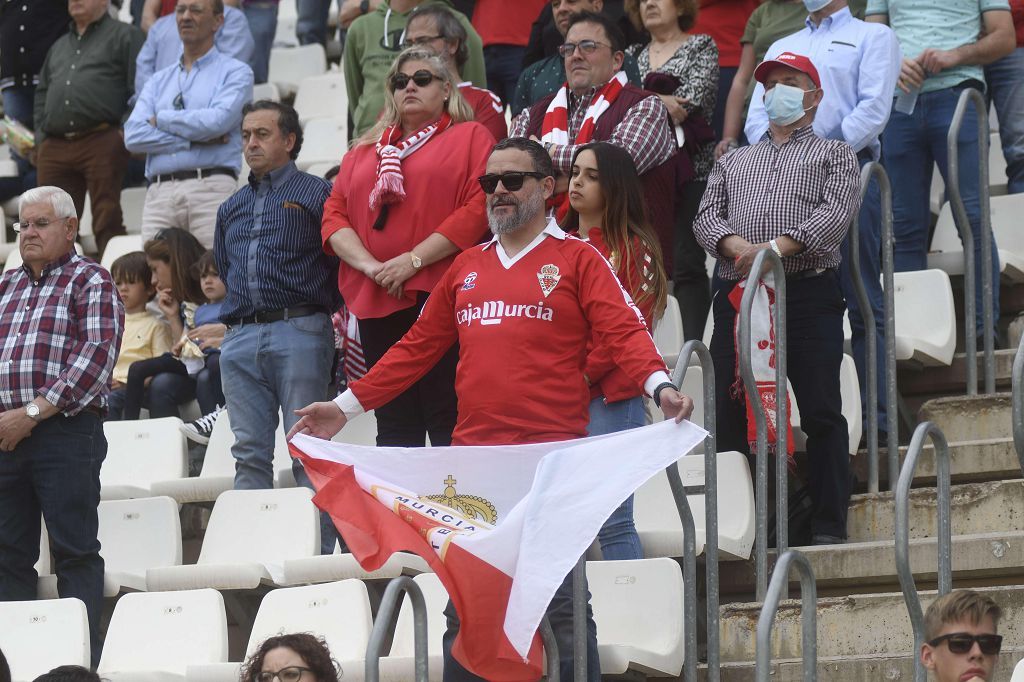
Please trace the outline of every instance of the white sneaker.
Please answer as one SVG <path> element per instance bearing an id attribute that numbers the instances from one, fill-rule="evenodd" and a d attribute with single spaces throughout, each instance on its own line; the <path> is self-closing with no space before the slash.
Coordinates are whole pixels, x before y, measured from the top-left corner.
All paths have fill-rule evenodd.
<path id="1" fill-rule="evenodd" d="M 220 414 L 225 408 L 219 405 L 214 411 L 188 423 L 183 424 L 179 427 L 182 432 L 189 440 L 202 444 L 208 444 L 215 424 Z"/>

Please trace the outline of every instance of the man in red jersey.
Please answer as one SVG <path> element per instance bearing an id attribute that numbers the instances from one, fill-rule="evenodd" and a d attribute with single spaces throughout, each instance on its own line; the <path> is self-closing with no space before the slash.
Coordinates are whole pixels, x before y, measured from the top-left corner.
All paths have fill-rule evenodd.
<path id="1" fill-rule="evenodd" d="M 461 253 L 434 290 L 410 331 L 364 376 L 333 401 L 316 403 L 296 412 L 301 418 L 291 430 L 330 439 L 354 416 L 385 403 L 420 378 L 455 342 L 459 342 L 459 362 L 456 374 L 459 414 L 453 437 L 454 445 L 502 445 L 566 440 L 586 436 L 589 390 L 583 373 L 587 342 L 592 333 L 609 348 L 620 367 L 659 404 L 665 415 L 680 421 L 692 413 L 693 401 L 675 390 L 641 315 L 603 257 L 590 244 L 566 235 L 545 213 L 545 202 L 554 192 L 554 173 L 550 157 L 540 144 L 523 138 L 508 138 L 495 146 L 480 182 L 486 194 L 492 241 Z M 572 679 L 571 575 L 567 577 L 548 608 L 548 616 L 559 643 L 562 679 Z M 445 680 L 478 680 L 450 657 L 450 647 L 458 630 L 458 619 L 449 604 L 449 629 L 445 636 Z M 588 612 L 588 680 L 600 681 L 595 625 Z"/>

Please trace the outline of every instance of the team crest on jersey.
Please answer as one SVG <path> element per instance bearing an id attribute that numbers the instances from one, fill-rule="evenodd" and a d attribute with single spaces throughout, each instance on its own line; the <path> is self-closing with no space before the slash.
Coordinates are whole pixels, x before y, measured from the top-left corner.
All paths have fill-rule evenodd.
<path id="1" fill-rule="evenodd" d="M 462 289 L 463 291 L 467 291 L 475 288 L 475 279 L 477 278 L 477 274 L 475 271 L 470 273 L 465 277 Z"/>
<path id="2" fill-rule="evenodd" d="M 541 267 L 537 275 L 541 288 L 545 298 L 554 290 L 560 280 L 559 268 L 553 264 L 547 264 Z"/>

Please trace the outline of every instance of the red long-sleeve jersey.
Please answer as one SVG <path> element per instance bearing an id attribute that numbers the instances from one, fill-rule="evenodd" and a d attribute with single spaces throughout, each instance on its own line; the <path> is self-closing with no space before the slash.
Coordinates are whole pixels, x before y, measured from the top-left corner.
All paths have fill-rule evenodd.
<path id="1" fill-rule="evenodd" d="M 365 376 L 349 387 L 364 409 L 375 409 L 411 386 L 457 341 L 461 352 L 456 377 L 459 411 L 453 444 L 511 444 L 565 440 L 585 436 L 588 419 L 589 390 L 583 375 L 590 335 L 610 349 L 615 361 L 638 385 L 666 368 L 639 312 L 604 258 L 590 244 L 566 235 L 551 223 L 532 248 L 503 263 L 496 242 L 469 249 L 458 256 L 430 296 L 416 324 Z"/>

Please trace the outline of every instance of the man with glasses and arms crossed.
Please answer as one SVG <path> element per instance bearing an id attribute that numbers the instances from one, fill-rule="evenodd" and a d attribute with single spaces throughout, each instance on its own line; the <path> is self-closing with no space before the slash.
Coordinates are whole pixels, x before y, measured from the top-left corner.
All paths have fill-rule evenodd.
<path id="1" fill-rule="evenodd" d="M 587 435 L 589 391 L 582 371 L 588 338 L 594 333 L 628 375 L 656 401 L 666 415 L 680 421 L 692 413 L 692 400 L 676 391 L 638 310 L 624 291 L 604 258 L 586 242 L 567 236 L 544 211 L 555 186 L 550 158 L 536 141 L 510 137 L 496 145 L 479 180 L 487 198 L 488 222 L 494 238 L 457 256 L 428 299 L 416 323 L 366 375 L 332 402 L 315 403 L 297 411 L 301 418 L 288 434 L 302 433 L 330 439 L 354 416 L 384 404 L 420 378 L 457 341 L 460 349 L 455 384 L 458 400 L 458 419 L 452 445 L 501 445 L 564 441 Z M 566 577 L 547 610 L 559 647 L 561 680 L 573 680 L 571 575 Z M 460 626 L 451 603 L 446 610 L 448 629 L 444 639 L 446 682 L 481 680 L 451 657 L 451 648 Z M 587 680 L 600 682 L 596 629 L 588 608 Z"/>
<path id="2" fill-rule="evenodd" d="M 155 73 L 146 83 L 125 128 L 125 142 L 130 152 L 147 154 L 146 175 L 150 183 L 144 203 L 142 241 L 151 240 L 160 229 L 175 227 L 190 231 L 207 250 L 213 248 L 217 209 L 236 190 L 242 152 L 241 127 L 243 106 L 252 100 L 253 72 L 249 66 L 220 52 L 215 46 L 215 34 L 224 22 L 224 0 L 178 0 L 176 18 L 183 51 L 179 62 Z"/>
<path id="3" fill-rule="evenodd" d="M 998 605 L 989 597 L 971 590 L 956 590 L 933 601 L 925 613 L 925 641 L 922 645 L 920 655 L 922 664 L 933 673 L 936 682 L 992 682 L 992 674 L 1000 652 L 1002 637 L 996 633 L 1001 611 Z"/>
<path id="4" fill-rule="evenodd" d="M 29 190 L 20 197 L 19 222 L 15 223 L 23 265 L 4 274 L 0 285 L 0 393 L 0 602 L 36 599 L 37 575 L 34 566 L 40 555 L 40 514 L 45 521 L 55 562 L 60 598 L 81 598 L 87 609 L 94 665 L 99 661 L 104 565 L 98 539 L 99 472 L 108 448 L 102 426 L 111 375 L 121 344 L 125 311 L 110 274 L 98 264 L 74 253 L 78 225 L 73 198 L 61 188 L 46 186 Z"/>

